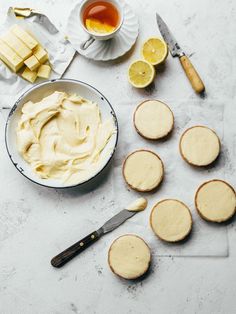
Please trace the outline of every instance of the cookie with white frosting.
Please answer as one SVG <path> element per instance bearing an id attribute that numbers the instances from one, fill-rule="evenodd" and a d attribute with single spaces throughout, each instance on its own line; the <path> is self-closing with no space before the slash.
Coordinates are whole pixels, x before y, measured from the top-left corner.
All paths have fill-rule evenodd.
<path id="1" fill-rule="evenodd" d="M 231 185 L 226 182 L 222 180 L 211 180 L 202 184 L 198 189 L 195 195 L 195 205 L 198 212 L 202 218 L 208 221 L 215 222 L 219 222 L 217 223 L 223 222 L 231 218 L 235 214 L 236 210 L 236 195 L 234 189 Z"/>
<path id="2" fill-rule="evenodd" d="M 131 234 L 127 234 L 120 237 L 115 240 L 111 245 L 108 254 L 108 262 L 112 272 L 121 277 L 125 279 L 135 279 L 144 275 L 147 271 L 149 267 L 151 260 L 151 253 L 149 247 L 143 239 L 136 235 Z"/>
<path id="3" fill-rule="evenodd" d="M 163 163 L 159 156 L 152 151 L 143 149 L 135 151 L 128 155 L 123 164 L 123 176 L 127 184 L 133 189 L 138 191 L 145 192 L 150 191 L 156 188 L 161 182 L 163 178 L 164 172 L 164 168 Z"/>
<path id="4" fill-rule="evenodd" d="M 172 130 L 174 126 L 174 117 L 173 113 L 169 107 L 164 103 L 158 100 L 146 100 L 137 106 L 133 116 L 133 120 L 135 128 L 139 134 L 143 137 L 147 139 L 156 140 L 166 137 Z"/>
<path id="5" fill-rule="evenodd" d="M 188 207 L 182 202 L 178 200 L 174 199 L 164 199 L 156 204 L 153 208 L 151 212 L 150 219 L 150 224 L 153 231 L 160 239 L 169 242 L 176 242 L 182 240 L 190 233 L 192 226 L 192 218 L 191 213 Z"/>
<path id="6" fill-rule="evenodd" d="M 221 146 L 220 141 L 217 135 L 214 131 L 209 128 L 205 126 L 193 126 L 185 131 L 181 136 L 179 146 L 180 152 L 184 160 L 190 164 L 196 166 L 206 166 L 210 164 L 215 161 L 219 154 Z"/>

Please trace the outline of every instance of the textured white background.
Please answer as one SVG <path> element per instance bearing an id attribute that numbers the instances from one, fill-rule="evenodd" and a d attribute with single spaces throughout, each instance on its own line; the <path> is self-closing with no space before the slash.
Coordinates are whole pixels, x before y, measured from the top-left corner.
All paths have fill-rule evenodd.
<path id="1" fill-rule="evenodd" d="M 53 269 L 49 263 L 51 257 L 87 233 L 103 223 L 104 217 L 108 217 L 118 209 L 112 198 L 112 193 L 117 191 L 104 190 L 106 181 L 111 180 L 114 173 L 112 164 L 103 180 L 95 183 L 92 190 L 53 191 L 36 186 L 18 174 L 8 159 L 4 145 L 4 120 L 1 116 L 0 142 L 1 147 L 0 162 L 0 313 L 7 314 L 39 314 L 95 313 L 102 314 L 147 314 L 151 313 L 170 314 L 208 313 L 232 314 L 236 312 L 235 294 L 236 231 L 235 219 L 228 227 L 229 249 L 229 258 L 218 258 L 154 257 L 152 268 L 145 280 L 132 283 L 116 278 L 107 267 L 106 255 L 108 247 L 115 236 L 124 232 L 135 232 L 131 219 L 119 230 L 105 237 L 93 247 L 60 270 Z M 236 94 L 235 90 L 236 46 L 235 38 L 236 28 L 236 1 L 191 0 L 179 1 L 129 0 L 140 21 L 140 34 L 136 47 L 125 57 L 112 63 L 97 63 L 77 56 L 64 77 L 83 80 L 95 86 L 105 94 L 117 111 L 121 100 L 135 106 L 137 101 L 150 97 L 187 103 L 198 101 L 204 110 L 204 104 L 224 105 L 225 109 L 224 151 L 227 156 L 226 166 L 229 180 L 236 187 L 235 170 L 235 146 Z M 207 89 L 207 98 L 198 100 L 188 83 L 177 60 L 168 57 L 165 69 L 157 76 L 154 88 L 144 91 L 138 91 L 130 87 L 126 78 L 127 69 L 129 62 L 139 56 L 140 43 L 147 37 L 158 34 L 154 16 L 156 9 L 166 20 L 187 53 L 192 54 L 191 59 L 201 74 Z M 42 10 L 60 27 L 64 28 L 70 11 L 77 1 L 53 0 L 17 1 L 1 0 L 0 13 L 3 19 L 5 9 L 10 5 L 32 6 Z M 150 210 L 150 206 L 146 212 L 139 214 L 146 223 Z M 116 156 L 124 156 L 126 152 L 120 145 Z M 215 120 L 214 116 L 209 119 L 209 124 Z M 122 127 L 122 117 L 119 125 Z"/>

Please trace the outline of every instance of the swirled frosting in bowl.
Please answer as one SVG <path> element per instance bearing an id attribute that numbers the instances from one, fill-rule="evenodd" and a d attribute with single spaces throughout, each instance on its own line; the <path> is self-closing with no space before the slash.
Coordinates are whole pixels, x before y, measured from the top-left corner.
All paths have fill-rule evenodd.
<path id="1" fill-rule="evenodd" d="M 30 164 L 34 172 L 42 179 L 55 179 L 67 184 L 71 185 L 86 181 L 98 172 L 102 163 L 104 157 L 102 153 L 111 136 L 115 131 L 114 122 L 112 118 L 102 121 L 100 110 L 98 104 L 83 98 L 78 95 L 69 95 L 64 92 L 57 91 L 37 102 L 29 101 L 22 106 L 22 113 L 16 130 L 18 151 L 26 162 Z"/>

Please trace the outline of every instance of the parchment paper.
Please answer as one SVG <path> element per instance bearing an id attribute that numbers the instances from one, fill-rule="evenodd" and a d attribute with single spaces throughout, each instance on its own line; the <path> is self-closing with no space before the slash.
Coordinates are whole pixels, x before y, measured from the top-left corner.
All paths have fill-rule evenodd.
<path id="1" fill-rule="evenodd" d="M 49 55 L 49 58 L 52 69 L 50 79 L 60 78 L 68 67 L 75 53 L 75 51 L 71 45 L 55 27 L 45 15 L 37 12 L 32 12 L 29 17 L 22 19 L 17 19 L 12 8 L 10 8 L 4 24 L 0 26 L 0 35 L 9 29 L 12 25 L 17 24 L 32 33 L 47 51 Z M 12 107 L 17 99 L 24 91 L 32 86 L 32 84 L 21 78 L 19 74 L 17 75 L 14 73 L 0 60 L 0 95 L 4 97 L 0 97 L 0 107 Z M 35 83 L 38 83 L 43 80 L 37 79 Z"/>
<path id="2" fill-rule="evenodd" d="M 115 155 L 113 173 L 114 197 L 116 206 L 122 208 L 139 195 L 147 197 L 149 202 L 148 208 L 142 213 L 138 214 L 129 221 L 129 231 L 126 225 L 120 227 L 119 234 L 122 233 L 122 227 L 125 232 L 136 233 L 144 237 L 151 246 L 153 253 L 162 256 L 228 256 L 228 250 L 227 227 L 224 225 L 209 223 L 200 218 L 195 209 L 194 202 L 194 195 L 197 188 L 200 184 L 209 179 L 218 178 L 224 179 L 225 175 L 225 167 L 227 157 L 224 150 L 224 145 L 222 145 L 222 152 L 219 158 L 213 165 L 206 168 L 195 168 L 190 166 L 181 158 L 178 146 L 180 136 L 185 129 L 194 125 L 205 125 L 210 127 L 216 131 L 223 144 L 224 132 L 223 124 L 224 114 L 223 104 L 215 102 L 189 101 L 178 101 L 166 100 L 175 114 L 175 127 L 173 132 L 169 138 L 165 141 L 148 141 L 139 136 L 134 129 L 132 121 L 132 116 L 135 106 L 141 101 L 132 101 L 132 103 L 121 103 L 116 105 L 120 129 L 120 135 L 118 148 Z M 193 229 L 191 235 L 184 241 L 178 244 L 168 244 L 158 239 L 151 230 L 149 223 L 149 217 L 151 209 L 155 203 L 165 198 L 174 198 L 182 200 L 190 208 L 193 218 Z M 160 156 L 164 163 L 165 169 L 165 175 L 163 183 L 158 190 L 152 193 L 140 193 L 130 190 L 125 183 L 122 174 L 122 163 L 126 155 L 136 149 L 148 148 L 154 151 Z"/>
<path id="3" fill-rule="evenodd" d="M 112 162 L 105 172 L 86 186 L 69 190 L 44 190 L 49 207 L 55 207 L 59 213 L 68 208 L 71 212 L 70 221 L 66 222 L 63 218 L 53 215 L 53 224 L 59 225 L 61 224 L 71 226 L 71 220 L 75 222 L 74 233 L 82 236 L 99 227 L 106 221 L 138 197 L 143 196 L 148 199 L 148 208 L 137 214 L 111 233 L 103 238 L 100 245 L 105 252 L 113 240 L 120 235 L 130 233 L 142 236 L 150 246 L 153 255 L 162 256 L 216 256 L 223 257 L 228 256 L 228 248 L 227 225 L 209 223 L 200 218 L 196 212 L 194 204 L 194 195 L 197 188 L 202 182 L 214 178 L 224 178 L 231 170 L 227 149 L 224 144 L 224 103 L 207 102 L 179 101 L 166 100 L 175 114 L 175 128 L 170 137 L 165 141 L 151 142 L 140 137 L 133 128 L 132 115 L 136 106 L 142 100 L 133 100 L 129 103 L 119 103 L 113 104 L 119 123 L 119 143 Z M 149 222 L 150 212 L 155 203 L 164 198 L 176 198 L 181 200 L 189 206 L 193 217 L 193 230 L 187 240 L 178 244 L 168 244 L 158 239 L 152 231 Z M 163 160 L 165 167 L 165 177 L 159 189 L 152 193 L 139 193 L 129 189 L 125 183 L 122 174 L 122 163 L 126 155 L 132 151 L 141 148 L 148 148 L 154 150 Z M 196 124 L 203 124 L 215 129 L 219 136 L 223 145 L 220 157 L 214 165 L 205 169 L 194 168 L 183 161 L 179 153 L 178 144 L 180 136 L 186 128 Z M 25 178 L 22 182 L 18 193 L 25 195 L 26 199 L 28 194 L 36 198 L 35 209 L 43 207 L 44 196 L 36 192 L 42 188 L 33 186 Z M 4 176 L 14 184 L 14 177 L 19 175 L 13 167 L 11 177 L 8 173 L 10 168 L 3 167 L 1 170 Z M 95 253 L 97 248 L 93 248 Z M 49 215 L 48 211 L 44 214 Z"/>

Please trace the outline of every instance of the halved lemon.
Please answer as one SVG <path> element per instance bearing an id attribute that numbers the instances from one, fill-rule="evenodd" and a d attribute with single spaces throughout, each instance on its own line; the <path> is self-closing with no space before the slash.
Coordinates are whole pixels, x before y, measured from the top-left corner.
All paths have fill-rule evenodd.
<path id="1" fill-rule="evenodd" d="M 168 53 L 168 48 L 166 42 L 159 38 L 150 38 L 146 41 L 145 41 L 142 47 L 141 53 L 144 59 L 153 65 L 157 65 L 161 63 L 166 60 Z"/>
<path id="2" fill-rule="evenodd" d="M 153 82 L 155 75 L 155 70 L 152 64 L 144 60 L 135 60 L 130 66 L 128 70 L 128 77 L 129 81 L 134 87 L 139 88 L 144 88 L 151 84 Z"/>
<path id="3" fill-rule="evenodd" d="M 93 18 L 88 18 L 90 19 L 86 19 L 85 24 L 85 25 L 88 30 L 89 31 L 97 33 L 101 33 L 102 34 L 106 33 L 110 33 L 114 31 L 115 29 L 116 28 L 106 23 L 103 23 L 98 20 Z"/>

